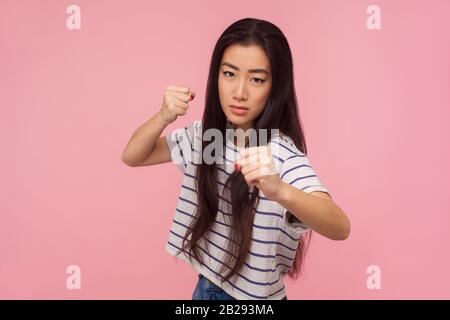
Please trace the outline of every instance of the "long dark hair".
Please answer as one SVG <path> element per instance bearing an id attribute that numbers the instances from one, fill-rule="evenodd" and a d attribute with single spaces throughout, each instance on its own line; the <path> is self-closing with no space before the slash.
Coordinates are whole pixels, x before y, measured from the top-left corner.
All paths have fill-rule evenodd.
<path id="1" fill-rule="evenodd" d="M 252 18 L 246 18 L 235 22 L 224 31 L 216 43 L 212 56 L 206 90 L 205 105 L 202 121 L 202 132 L 212 128 L 222 131 L 222 137 L 226 137 L 227 119 L 221 107 L 218 90 L 218 78 L 221 60 L 225 49 L 231 45 L 238 44 L 243 46 L 258 45 L 264 50 L 270 61 L 272 73 L 272 85 L 266 105 L 260 115 L 253 121 L 256 132 L 260 129 L 266 129 L 269 133 L 273 128 L 290 137 L 294 142 L 297 148 L 305 154 L 307 153 L 305 140 L 298 112 L 298 107 L 294 84 L 292 54 L 286 38 L 278 27 L 268 21 Z M 251 191 L 240 171 L 233 172 L 227 180 L 222 194 L 219 194 L 216 162 L 210 165 L 202 161 L 197 166 L 197 177 L 196 182 L 198 198 L 198 208 L 196 214 L 183 240 L 183 249 L 201 263 L 203 263 L 199 250 L 198 242 L 205 234 L 215 220 L 219 206 L 220 197 L 227 199 L 232 204 L 227 206 L 232 217 L 229 223 L 230 231 L 226 257 L 224 263 L 219 271 L 223 281 L 228 280 L 238 272 L 246 260 L 251 242 L 255 210 L 257 206 L 259 190 L 255 187 Z M 297 278 L 301 268 L 311 235 L 311 231 L 301 236 L 293 264 L 287 274 L 292 278 Z M 202 139 L 202 151 L 210 143 Z M 191 240 L 186 239 L 191 233 Z"/>

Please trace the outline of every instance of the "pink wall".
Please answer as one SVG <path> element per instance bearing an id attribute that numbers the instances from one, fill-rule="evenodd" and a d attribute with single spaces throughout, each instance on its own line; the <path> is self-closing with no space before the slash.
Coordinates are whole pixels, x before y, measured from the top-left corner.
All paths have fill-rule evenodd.
<path id="1" fill-rule="evenodd" d="M 351 218 L 352 234 L 345 242 L 333 241 L 314 233 L 303 278 L 296 282 L 287 280 L 288 299 L 335 298 L 349 299 L 450 298 L 449 226 L 450 222 L 450 156 L 448 138 L 450 134 L 450 44 L 450 1 L 356 1 L 228 1 L 226 6 L 212 1 L 171 1 L 158 4 L 148 1 L 31 1 L 1 0 L 0 5 L 0 126 L 1 147 L 0 298 L 85 298 L 190 299 L 197 279 L 192 267 L 166 254 L 165 247 L 182 176 L 172 163 L 151 167 L 129 168 L 121 162 L 121 152 L 136 128 L 158 111 L 162 101 L 164 88 L 170 84 L 190 86 L 197 94 L 189 113 L 169 126 L 164 133 L 201 118 L 210 57 L 217 38 L 229 24 L 245 16 L 267 19 L 280 27 L 288 39 L 294 56 L 296 86 L 310 156 L 321 179 L 331 192 L 335 201 Z M 66 7 L 75 3 L 81 7 L 81 30 L 68 30 Z M 372 3 L 381 7 L 381 30 L 368 30 L 366 8 Z M 68 290 L 66 267 L 77 264 L 81 269 L 81 290 Z M 368 289 L 366 268 L 375 264 L 381 268 L 381 289 Z"/>

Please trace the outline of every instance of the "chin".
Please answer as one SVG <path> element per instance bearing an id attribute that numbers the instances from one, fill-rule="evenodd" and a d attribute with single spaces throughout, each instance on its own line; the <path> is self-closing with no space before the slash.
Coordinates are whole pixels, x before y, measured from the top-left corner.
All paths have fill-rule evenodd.
<path id="1" fill-rule="evenodd" d="M 228 119 L 232 124 L 237 125 L 241 125 L 246 123 L 249 121 L 246 119 L 241 118 L 243 117 L 237 117 L 234 115 L 230 115 L 230 117 L 228 117 Z"/>
<path id="2" fill-rule="evenodd" d="M 230 117 L 232 118 L 228 118 L 231 123 L 235 126 L 239 127 L 243 127 L 252 126 L 251 124 L 252 120 L 248 118 L 241 118 L 236 120 L 236 118 Z"/>

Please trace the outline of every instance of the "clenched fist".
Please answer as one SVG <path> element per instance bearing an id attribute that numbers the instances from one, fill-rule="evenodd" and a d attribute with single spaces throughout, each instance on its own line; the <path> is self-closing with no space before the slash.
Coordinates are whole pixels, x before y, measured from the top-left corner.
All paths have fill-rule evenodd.
<path id="1" fill-rule="evenodd" d="M 264 194 L 268 199 L 273 200 L 278 198 L 282 182 L 279 176 L 273 161 L 273 157 L 269 146 L 261 146 L 257 147 L 252 147 L 240 150 L 240 159 L 235 162 L 235 170 L 240 170 L 249 186 L 255 186 L 264 193 Z"/>
<path id="2" fill-rule="evenodd" d="M 164 95 L 164 100 L 160 112 L 163 119 L 167 124 L 174 122 L 178 116 L 182 116 L 186 114 L 189 106 L 188 102 L 193 100 L 195 96 L 195 92 L 189 90 L 189 88 L 169 85 L 166 88 Z"/>

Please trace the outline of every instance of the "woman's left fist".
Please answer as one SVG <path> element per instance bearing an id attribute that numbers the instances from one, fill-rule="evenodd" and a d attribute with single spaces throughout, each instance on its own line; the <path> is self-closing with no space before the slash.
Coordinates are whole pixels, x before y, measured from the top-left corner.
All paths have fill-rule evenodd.
<path id="1" fill-rule="evenodd" d="M 235 170 L 240 170 L 249 186 L 255 186 L 264 193 L 265 196 L 270 200 L 274 200 L 278 197 L 282 183 L 281 179 L 280 179 L 276 168 L 273 161 L 273 157 L 269 146 L 259 146 L 240 150 L 240 159 L 235 162 Z"/>

